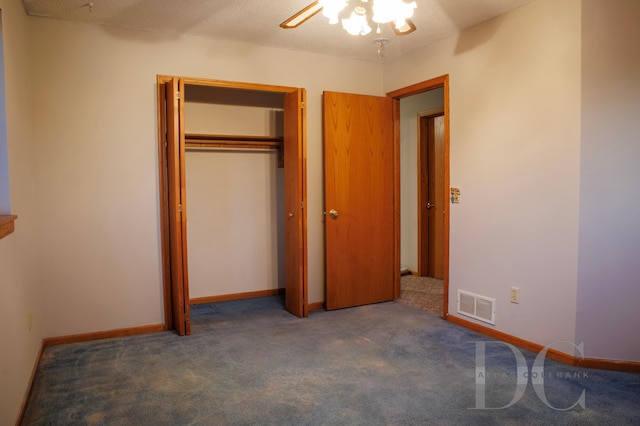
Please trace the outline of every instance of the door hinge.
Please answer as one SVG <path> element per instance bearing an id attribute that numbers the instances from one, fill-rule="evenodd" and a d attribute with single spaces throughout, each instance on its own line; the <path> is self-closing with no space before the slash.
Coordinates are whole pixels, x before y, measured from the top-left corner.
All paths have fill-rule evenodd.
<path id="1" fill-rule="evenodd" d="M 182 204 L 178 204 L 178 210 L 181 214 L 182 212 Z"/>
<path id="2" fill-rule="evenodd" d="M 304 201 L 302 201 L 300 205 L 301 208 L 304 209 Z"/>
<path id="3" fill-rule="evenodd" d="M 179 91 L 177 91 L 176 94 L 176 99 L 177 99 L 179 100 L 181 95 Z"/>
<path id="4" fill-rule="evenodd" d="M 304 109 L 305 107 L 305 102 L 301 102 L 301 109 Z"/>

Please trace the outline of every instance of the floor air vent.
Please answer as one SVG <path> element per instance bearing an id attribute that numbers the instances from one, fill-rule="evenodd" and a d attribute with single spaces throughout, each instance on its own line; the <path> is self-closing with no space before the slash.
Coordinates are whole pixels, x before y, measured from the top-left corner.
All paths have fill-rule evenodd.
<path id="1" fill-rule="evenodd" d="M 457 307 L 457 312 L 461 314 L 490 324 L 495 325 L 495 299 L 490 298 L 474 294 L 466 291 L 458 290 Z"/>

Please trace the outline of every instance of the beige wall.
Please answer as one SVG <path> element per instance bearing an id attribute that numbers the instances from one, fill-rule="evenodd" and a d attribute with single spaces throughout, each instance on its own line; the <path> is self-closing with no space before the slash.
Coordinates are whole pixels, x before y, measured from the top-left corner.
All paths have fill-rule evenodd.
<path id="1" fill-rule="evenodd" d="M 591 356 L 627 360 L 640 360 L 640 342 L 636 328 L 640 321 L 640 265 L 638 261 L 640 250 L 640 191 L 636 183 L 640 181 L 640 122 L 638 118 L 640 106 L 640 3 L 636 0 L 617 0 L 605 2 L 597 0 L 584 0 L 583 5 L 583 47 L 581 176 L 580 199 L 580 237 L 577 321 L 577 341 L 585 341 L 585 349 Z"/>
<path id="2" fill-rule="evenodd" d="M 279 169 L 276 151 L 239 153 L 232 152 L 198 151 L 187 153 L 186 165 L 187 181 L 189 285 L 190 298 L 284 288 L 284 225 L 280 219 L 283 214 L 283 169 Z"/>
<path id="3" fill-rule="evenodd" d="M 46 337 L 153 324 L 163 322 L 157 175 L 157 137 L 155 83 L 156 74 L 176 75 L 299 87 L 307 89 L 308 170 L 309 302 L 324 301 L 324 256 L 322 210 L 321 94 L 323 90 L 344 91 L 377 95 L 382 94 L 381 68 L 379 64 L 217 40 L 134 31 L 38 18 L 29 18 L 33 47 L 31 75 L 35 96 L 33 101 L 38 179 L 37 195 L 43 212 L 39 237 L 41 248 L 42 292 L 45 299 Z"/>
<path id="4" fill-rule="evenodd" d="M 3 326 L 0 349 L 0 424 L 9 425 L 15 422 L 40 346 L 43 335 L 42 326 L 44 317 L 40 305 L 38 278 L 38 249 L 36 235 L 38 212 L 34 195 L 35 180 L 34 165 L 34 146 L 31 132 L 30 99 L 32 93 L 29 80 L 29 41 L 28 20 L 20 2 L 12 0 L 0 0 L 0 7 L 2 11 L 7 114 L 8 156 L 11 211 L 19 216 L 15 224 L 16 232 L 0 240 L 0 322 Z M 28 312 L 32 312 L 33 326 L 29 332 Z"/>
<path id="5" fill-rule="evenodd" d="M 11 213 L 10 202 L 9 177 L 7 138 L 7 128 L 5 83 L 4 64 L 4 55 L 2 37 L 2 27 L 1 23 L 2 12 L 0 8 L 0 215 L 8 215 Z"/>
<path id="6" fill-rule="evenodd" d="M 542 344 L 563 340 L 573 341 L 575 336 L 577 266 L 580 133 L 581 1 L 540 0 L 506 15 L 479 25 L 384 66 L 385 92 L 445 74 L 450 74 L 451 185 L 461 189 L 461 203 L 451 206 L 450 259 L 450 313 L 456 315 L 456 298 L 458 288 L 496 299 L 496 329 Z M 520 304 L 509 303 L 509 288 L 520 287 Z"/>

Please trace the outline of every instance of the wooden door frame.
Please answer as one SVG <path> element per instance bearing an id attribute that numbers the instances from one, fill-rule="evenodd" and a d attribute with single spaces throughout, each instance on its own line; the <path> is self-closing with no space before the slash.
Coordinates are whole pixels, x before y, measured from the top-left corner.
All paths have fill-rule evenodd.
<path id="1" fill-rule="evenodd" d="M 445 189 L 442 202 L 445 207 L 443 253 L 444 262 L 443 299 L 443 318 L 448 318 L 449 290 L 449 256 L 450 222 L 450 205 L 448 197 L 450 190 L 450 148 L 449 101 L 449 74 L 441 76 L 386 93 L 393 99 L 394 153 L 394 204 L 395 208 L 394 217 L 395 240 L 394 245 L 394 262 L 397 273 L 394 277 L 394 291 L 396 299 L 400 297 L 400 99 L 438 88 L 443 88 L 444 106 L 444 179 Z"/>
<path id="2" fill-rule="evenodd" d="M 172 305 L 172 290 L 170 258 L 169 217 L 169 187 L 167 183 L 168 175 L 167 169 L 168 165 L 165 143 L 163 136 L 166 126 L 166 110 L 162 107 L 164 98 L 164 84 L 175 78 L 181 79 L 185 85 L 194 85 L 266 92 L 272 92 L 284 94 L 304 90 L 296 87 L 281 86 L 229 81 L 165 75 L 156 75 L 158 126 L 158 167 L 161 246 L 162 280 L 163 286 L 164 330 L 169 330 L 174 328 Z M 303 278 L 301 284 L 301 291 L 304 295 L 304 312 L 308 312 L 308 301 L 306 297 L 308 274 L 307 238 L 304 238 L 302 258 Z M 306 152 L 303 152 L 303 178 L 302 203 L 304 207 L 302 220 L 304 236 L 307 232 L 307 204 L 306 181 Z M 306 122 L 301 137 L 306 139 Z M 304 112 L 306 108 L 303 102 Z"/>
<path id="3" fill-rule="evenodd" d="M 417 115 L 417 163 L 418 177 L 417 206 L 418 210 L 417 214 L 418 220 L 417 226 L 418 244 L 418 266 L 417 270 L 418 276 L 427 276 L 428 271 L 424 267 L 424 257 L 429 255 L 424 253 L 424 248 L 428 241 L 423 241 L 424 233 L 424 227 L 428 227 L 421 218 L 423 214 L 423 206 L 430 200 L 425 200 L 423 196 L 424 192 L 422 186 L 424 183 L 421 178 L 424 168 L 429 169 L 428 164 L 429 160 L 425 152 L 429 150 L 423 143 L 423 141 L 430 142 L 429 137 L 423 135 L 423 128 L 422 124 L 424 120 L 444 115 L 444 108 L 440 107 L 420 112 Z M 426 156 L 427 158 L 427 164 L 423 163 Z"/>

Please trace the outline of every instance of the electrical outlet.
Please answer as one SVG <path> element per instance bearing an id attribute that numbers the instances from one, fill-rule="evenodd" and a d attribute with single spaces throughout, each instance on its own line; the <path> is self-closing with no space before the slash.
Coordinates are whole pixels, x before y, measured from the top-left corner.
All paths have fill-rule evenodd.
<path id="1" fill-rule="evenodd" d="M 31 331 L 32 329 L 32 314 L 29 310 L 28 315 L 28 331 Z"/>
<path id="2" fill-rule="evenodd" d="M 517 287 L 511 287 L 510 294 L 510 299 L 511 303 L 519 304 L 519 288 Z"/>

